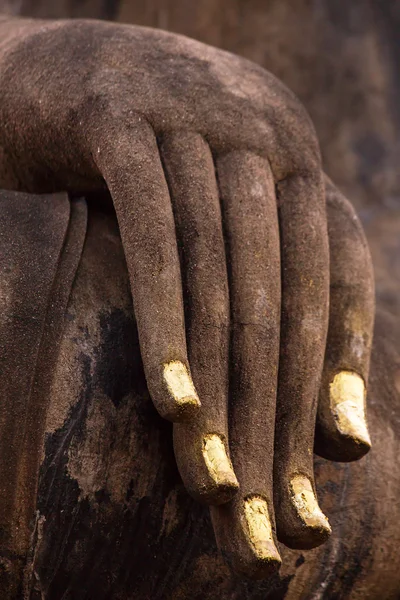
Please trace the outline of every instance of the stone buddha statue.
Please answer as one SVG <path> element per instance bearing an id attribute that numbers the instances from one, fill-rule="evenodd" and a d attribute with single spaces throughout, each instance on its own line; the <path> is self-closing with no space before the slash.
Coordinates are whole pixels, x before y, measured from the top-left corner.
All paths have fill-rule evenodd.
<path id="1" fill-rule="evenodd" d="M 2 572 L 0 586 L 6 598 L 227 598 L 268 598 L 339 597 L 340 592 L 373 598 L 384 575 L 392 598 L 399 591 L 395 551 L 400 535 L 393 527 L 399 479 L 393 465 L 398 447 L 398 353 L 395 342 L 399 324 L 387 315 L 378 315 L 368 397 L 368 428 L 366 404 L 374 315 L 374 284 L 370 257 L 362 227 L 351 205 L 323 173 L 315 131 L 301 103 L 277 78 L 253 63 L 179 35 L 144 28 L 92 21 L 40 21 L 4 17 L 0 22 L 0 230 L 0 311 L 2 407 L 0 444 L 2 448 L 0 510 Z"/>

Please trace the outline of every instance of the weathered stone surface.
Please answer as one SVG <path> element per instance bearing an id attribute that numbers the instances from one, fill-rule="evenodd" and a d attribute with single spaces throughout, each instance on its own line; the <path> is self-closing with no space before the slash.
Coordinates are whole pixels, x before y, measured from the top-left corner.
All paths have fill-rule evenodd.
<path id="1" fill-rule="evenodd" d="M 176 599 L 287 599 L 296 600 L 310 598 L 381 599 L 383 580 L 386 600 L 398 598 L 400 558 L 397 550 L 400 539 L 398 526 L 400 482 L 394 470 L 399 450 L 398 380 L 399 356 L 396 346 L 398 323 L 383 315 L 378 316 L 369 401 L 369 414 L 374 450 L 360 462 L 345 464 L 316 460 L 316 475 L 321 506 L 329 517 L 334 533 L 326 545 L 311 551 L 292 551 L 281 546 L 283 565 L 280 575 L 261 583 L 246 581 L 232 574 L 217 551 L 207 510 L 189 498 L 178 476 L 172 451 L 171 426 L 159 418 L 152 405 L 145 385 L 122 250 L 113 219 L 91 211 L 86 243 L 69 305 L 65 332 L 49 396 L 44 452 L 39 481 L 37 513 L 31 561 L 25 575 L 25 585 L 32 599 L 85 598 L 130 600 L 135 598 Z"/>
<path id="2" fill-rule="evenodd" d="M 90 262 L 90 240 L 81 267 L 91 273 L 91 281 L 100 281 L 96 292 L 79 288 L 79 278 L 70 307 L 72 324 L 67 329 L 73 343 L 66 342 L 58 369 L 59 389 L 53 389 L 46 425 L 46 453 L 42 466 L 34 544 L 35 551 L 25 578 L 27 597 L 36 598 L 174 598 L 319 598 L 381 598 L 384 580 L 386 599 L 398 598 L 398 532 L 390 524 L 398 522 L 398 481 L 392 472 L 398 456 L 399 387 L 398 325 L 387 317 L 378 317 L 370 396 L 370 421 L 375 451 L 359 464 L 337 465 L 318 460 L 316 469 L 322 505 L 337 532 L 327 546 L 304 554 L 283 550 L 284 566 L 280 576 L 262 585 L 235 580 L 216 552 L 207 513 L 189 500 L 177 476 L 171 452 L 170 429 L 154 413 L 144 388 L 141 366 L 130 364 L 122 347 L 137 353 L 137 336 L 132 318 L 119 242 L 114 241 L 112 274 L 120 273 L 121 294 L 112 299 L 117 309 L 111 309 L 105 299 L 111 292 Z M 120 18 L 177 30 L 249 56 L 282 77 L 302 98 L 316 123 L 328 171 L 359 207 L 372 245 L 380 300 L 395 312 L 399 310 L 399 234 L 397 162 L 398 124 L 395 75 L 396 43 L 393 31 L 396 21 L 395 3 L 380 3 L 379 9 L 362 3 L 336 10 L 333 2 L 320 3 L 313 13 L 309 5 L 276 3 L 260 8 L 257 3 L 246 3 L 246 9 L 234 3 L 214 4 L 208 12 L 200 3 L 198 8 L 151 6 L 144 10 L 128 2 L 120 5 Z M 61 7 L 64 15 L 114 17 L 102 4 L 88 3 L 51 5 L 50 10 Z M 81 323 L 77 318 L 80 294 L 101 299 L 98 315 L 94 306 Z M 48 16 L 57 16 L 44 5 L 14 4 L 15 9 Z M 114 237 L 113 228 L 98 215 L 96 228 L 107 230 L 107 240 Z M 115 348 L 117 363 L 104 358 L 105 347 Z M 133 466 L 136 473 L 135 488 L 126 475 Z M 160 463 L 156 477 L 147 467 L 153 461 Z M 73 374 L 65 372 L 65 364 L 74 364 Z M 130 426 L 142 431 L 139 442 Z M 125 381 L 130 366 L 135 379 Z M 78 378 L 75 367 L 82 369 Z"/>

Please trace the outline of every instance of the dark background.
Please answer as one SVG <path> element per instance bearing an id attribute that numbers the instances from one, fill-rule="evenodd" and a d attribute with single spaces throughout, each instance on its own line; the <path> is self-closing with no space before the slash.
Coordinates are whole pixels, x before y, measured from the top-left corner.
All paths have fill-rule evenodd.
<path id="1" fill-rule="evenodd" d="M 245 56 L 269 69 L 295 91 L 310 112 L 319 136 L 326 171 L 357 207 L 366 228 L 374 260 L 379 302 L 400 316 L 400 19 L 400 0 L 230 0 L 26 0 L 0 0 L 0 10 L 17 14 L 41 17 L 83 17 L 102 18 L 162 28 L 181 33 Z"/>

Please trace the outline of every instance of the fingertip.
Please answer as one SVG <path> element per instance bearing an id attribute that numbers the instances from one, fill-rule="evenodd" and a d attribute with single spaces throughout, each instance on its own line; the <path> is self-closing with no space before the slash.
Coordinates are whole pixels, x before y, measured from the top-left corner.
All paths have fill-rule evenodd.
<path id="1" fill-rule="evenodd" d="M 201 403 L 193 383 L 192 378 L 186 365 L 182 362 L 178 360 L 174 360 L 163 365 L 163 379 L 168 391 L 169 402 L 162 410 L 162 416 L 168 420 L 175 422 L 188 422 L 193 421 L 198 414 L 201 407 Z"/>
<path id="2" fill-rule="evenodd" d="M 356 453 L 357 458 L 363 456 L 371 447 L 371 441 L 366 420 L 365 409 L 365 401 L 366 391 L 364 381 L 356 372 L 342 370 L 335 375 L 329 386 L 329 393 L 330 405 L 335 424 L 339 434 L 343 437 L 348 439 L 348 446 L 355 446 L 352 454 Z"/>
<path id="3" fill-rule="evenodd" d="M 294 519 L 283 519 L 283 523 L 279 529 L 279 538 L 287 547 L 295 549 L 311 549 L 317 547 L 327 541 L 332 532 L 328 519 L 322 511 L 319 505 L 310 479 L 303 475 L 295 475 L 290 482 L 290 500 L 292 511 L 295 515 Z"/>
<path id="4" fill-rule="evenodd" d="M 193 424 L 175 424 L 174 429 L 174 447 L 178 468 L 187 492 L 197 501 L 208 506 L 218 506 L 226 503 L 233 499 L 239 488 L 239 484 L 231 463 L 226 439 L 224 435 L 213 433 L 204 433 L 199 426 L 198 421 Z"/>
<path id="5" fill-rule="evenodd" d="M 269 515 L 267 502 L 261 497 L 256 496 L 245 499 L 244 506 L 244 515 L 246 524 L 247 534 L 252 551 L 250 560 L 245 566 L 246 574 L 256 579 L 262 579 L 268 577 L 280 567 L 281 563 L 281 558 L 273 540 L 272 527 Z"/>
<path id="6" fill-rule="evenodd" d="M 366 391 L 365 380 L 357 372 L 350 370 L 335 371 L 330 368 L 324 376 L 324 381 L 321 390 L 315 439 L 314 444 L 314 449 L 317 454 L 326 459 L 339 462 L 352 462 L 360 459 L 368 453 L 372 446 L 366 416 Z"/>
<path id="7" fill-rule="evenodd" d="M 313 544 L 318 545 L 323 542 L 328 538 L 332 531 L 328 520 L 322 511 L 319 505 L 310 480 L 309 478 L 302 475 L 297 475 L 291 481 L 292 500 L 299 516 L 307 528 L 312 530 Z"/>
<path id="8" fill-rule="evenodd" d="M 243 499 L 237 498 L 232 502 L 222 507 L 213 508 L 211 513 L 218 546 L 224 556 L 231 567 L 237 574 L 256 580 L 267 579 L 279 570 L 282 561 L 274 541 L 273 530 L 268 508 L 268 503 L 262 496 L 253 495 Z"/>
<path id="9" fill-rule="evenodd" d="M 206 434 L 203 438 L 203 457 L 209 475 L 214 484 L 209 491 L 207 495 L 208 499 L 207 503 L 217 505 L 227 502 L 233 498 L 239 488 L 239 484 L 226 449 L 226 445 L 220 435 L 216 434 Z"/>

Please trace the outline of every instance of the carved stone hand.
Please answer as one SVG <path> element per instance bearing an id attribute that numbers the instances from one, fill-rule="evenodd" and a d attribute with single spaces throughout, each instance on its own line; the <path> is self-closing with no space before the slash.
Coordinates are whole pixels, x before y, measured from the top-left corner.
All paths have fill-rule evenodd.
<path id="1" fill-rule="evenodd" d="M 177 35 L 144 28 L 89 21 L 50 22 L 9 19 L 0 22 L 0 187 L 35 193 L 61 191 L 83 194 L 108 188 L 117 214 L 128 269 L 146 379 L 154 403 L 161 415 L 174 422 L 174 447 L 180 473 L 190 494 L 212 506 L 212 516 L 218 544 L 240 572 L 262 578 L 281 564 L 275 537 L 291 547 L 310 548 L 323 542 L 330 533 L 329 523 L 317 504 L 312 460 L 317 401 L 322 376 L 317 436 L 319 452 L 333 459 L 352 460 L 363 455 L 370 446 L 364 411 L 373 318 L 373 286 L 369 255 L 359 223 L 347 201 L 328 182 L 330 266 L 324 180 L 316 137 L 308 116 L 295 96 L 268 72 L 245 60 Z"/>

